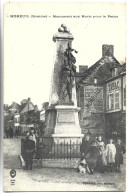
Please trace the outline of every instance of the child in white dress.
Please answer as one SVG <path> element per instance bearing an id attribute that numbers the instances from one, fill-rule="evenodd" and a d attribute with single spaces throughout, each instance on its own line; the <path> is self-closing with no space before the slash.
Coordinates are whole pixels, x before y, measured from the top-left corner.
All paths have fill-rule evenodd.
<path id="1" fill-rule="evenodd" d="M 113 166 L 115 165 L 115 161 L 116 149 L 115 145 L 113 143 L 113 139 L 109 139 L 109 142 L 106 146 L 107 160 L 108 164 L 109 172 L 113 172 Z"/>

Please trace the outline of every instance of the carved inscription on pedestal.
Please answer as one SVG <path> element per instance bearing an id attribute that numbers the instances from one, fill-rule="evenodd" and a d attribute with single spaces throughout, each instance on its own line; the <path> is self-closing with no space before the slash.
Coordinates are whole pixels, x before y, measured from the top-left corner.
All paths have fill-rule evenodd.
<path id="1" fill-rule="evenodd" d="M 75 121 L 74 112 L 65 110 L 66 111 L 58 111 L 57 120 L 59 123 L 75 123 Z"/>

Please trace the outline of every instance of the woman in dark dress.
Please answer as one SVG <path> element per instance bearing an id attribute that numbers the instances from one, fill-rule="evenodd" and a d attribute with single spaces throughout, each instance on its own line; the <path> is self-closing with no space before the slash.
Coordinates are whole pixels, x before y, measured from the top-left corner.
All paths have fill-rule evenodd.
<path id="1" fill-rule="evenodd" d="M 87 134 L 86 134 L 82 141 L 82 143 L 80 147 L 81 157 L 83 161 L 83 157 L 89 152 L 90 144 L 90 136 Z"/>
<path id="2" fill-rule="evenodd" d="M 123 164 L 123 154 L 125 153 L 125 149 L 122 145 L 121 143 L 121 139 L 119 139 L 117 140 L 116 149 L 115 163 L 116 165 L 116 172 L 120 173 L 121 172 L 120 167 L 121 164 Z"/>
<path id="3" fill-rule="evenodd" d="M 85 157 L 86 159 L 86 163 L 87 163 L 91 174 L 95 173 L 94 172 L 95 166 L 96 168 L 98 158 L 100 155 L 99 148 L 98 150 L 98 145 L 96 140 L 92 140 L 91 145 L 89 149 L 89 151 L 86 155 Z"/>

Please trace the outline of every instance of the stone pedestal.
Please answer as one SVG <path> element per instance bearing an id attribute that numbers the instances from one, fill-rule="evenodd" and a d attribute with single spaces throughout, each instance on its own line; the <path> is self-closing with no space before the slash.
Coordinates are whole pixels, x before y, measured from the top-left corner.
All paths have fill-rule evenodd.
<path id="1" fill-rule="evenodd" d="M 51 137 L 51 136 L 54 132 L 54 130 L 56 122 L 56 116 L 57 112 L 55 108 L 56 107 L 49 106 L 47 110 L 47 114 L 48 112 L 47 117 L 46 126 L 45 133 L 45 137 Z"/>
<path id="2" fill-rule="evenodd" d="M 78 112 L 80 109 L 75 106 L 63 105 L 58 105 L 60 106 L 56 106 L 55 108 L 57 111 L 56 124 L 54 134 L 52 134 L 52 136 L 54 139 L 55 143 L 65 142 L 63 141 L 70 143 L 70 139 L 72 144 L 72 142 L 81 142 L 83 135 L 82 133 L 81 135 L 81 129 L 79 125 Z"/>

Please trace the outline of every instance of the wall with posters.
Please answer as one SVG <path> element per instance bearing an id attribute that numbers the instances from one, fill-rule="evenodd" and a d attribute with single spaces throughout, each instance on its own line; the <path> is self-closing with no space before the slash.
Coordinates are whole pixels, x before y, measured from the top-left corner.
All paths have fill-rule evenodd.
<path id="1" fill-rule="evenodd" d="M 90 131 L 93 137 L 98 136 L 96 135 L 100 134 L 104 136 L 104 103 L 103 99 L 104 97 L 103 90 L 103 86 L 99 86 L 97 87 L 93 85 L 88 85 L 90 86 L 82 86 L 80 89 L 80 105 L 81 109 L 80 118 L 80 123 L 83 133 Z"/>

